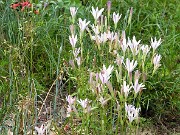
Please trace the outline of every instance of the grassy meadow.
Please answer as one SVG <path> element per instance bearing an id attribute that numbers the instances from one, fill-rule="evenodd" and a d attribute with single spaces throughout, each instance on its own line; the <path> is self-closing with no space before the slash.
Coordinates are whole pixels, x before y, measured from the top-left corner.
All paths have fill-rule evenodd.
<path id="1" fill-rule="evenodd" d="M 89 0 L 31 0 L 27 1 L 15 0 L 0 0 L 0 134 L 5 135 L 29 135 L 33 134 L 42 135 L 82 135 L 94 135 L 98 134 L 107 135 L 152 135 L 159 135 L 163 134 L 172 135 L 176 135 L 180 134 L 180 45 L 180 2 L 176 0 Z"/>

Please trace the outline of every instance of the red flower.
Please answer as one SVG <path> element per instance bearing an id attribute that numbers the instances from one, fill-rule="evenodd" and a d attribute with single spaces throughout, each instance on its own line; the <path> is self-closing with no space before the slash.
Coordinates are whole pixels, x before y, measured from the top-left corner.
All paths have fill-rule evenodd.
<path id="1" fill-rule="evenodd" d="M 25 8 L 26 7 L 30 8 L 32 5 L 30 2 L 26 1 L 21 3 L 20 3 L 22 7 L 21 11 L 23 11 Z"/>
<path id="2" fill-rule="evenodd" d="M 31 6 L 32 8 L 32 4 L 28 1 L 22 1 L 24 2 L 16 3 L 12 4 L 10 7 L 14 9 L 16 9 L 18 7 L 22 8 L 21 9 L 22 12 L 25 8 L 26 7 L 30 8 Z"/>
<path id="3" fill-rule="evenodd" d="M 17 4 L 11 4 L 11 6 L 10 7 L 14 9 L 15 9 L 20 6 L 20 3 L 15 3 Z"/>

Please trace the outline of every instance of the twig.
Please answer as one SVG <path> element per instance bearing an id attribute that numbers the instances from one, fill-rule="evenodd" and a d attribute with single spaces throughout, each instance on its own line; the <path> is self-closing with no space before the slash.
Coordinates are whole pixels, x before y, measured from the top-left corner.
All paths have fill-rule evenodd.
<path id="1" fill-rule="evenodd" d="M 44 100 L 42 105 L 41 106 L 40 110 L 38 114 L 38 118 L 39 117 L 42 110 L 43 106 L 46 101 L 49 94 L 51 90 L 55 84 L 55 83 L 58 79 L 60 75 L 59 74 L 52 84 Z"/>

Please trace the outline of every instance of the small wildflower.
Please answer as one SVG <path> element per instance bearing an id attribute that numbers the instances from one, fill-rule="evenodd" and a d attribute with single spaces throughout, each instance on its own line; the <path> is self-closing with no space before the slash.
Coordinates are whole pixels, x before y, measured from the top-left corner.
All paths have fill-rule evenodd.
<path id="1" fill-rule="evenodd" d="M 141 84 L 138 83 L 138 79 L 136 79 L 134 85 L 132 86 L 135 92 L 136 95 L 140 90 L 145 89 L 144 87 L 146 86 L 141 83 Z"/>
<path id="2" fill-rule="evenodd" d="M 118 55 L 120 54 L 117 54 L 116 61 L 117 65 L 120 66 L 122 65 L 124 58 L 125 57 Z"/>
<path id="3" fill-rule="evenodd" d="M 124 93 L 126 98 L 127 98 L 129 93 L 131 89 L 131 86 L 130 85 L 126 85 L 126 81 L 123 81 L 122 90 Z"/>
<path id="4" fill-rule="evenodd" d="M 108 31 L 107 34 L 108 41 L 109 39 L 111 42 L 111 44 L 114 40 L 115 38 L 114 34 L 115 36 L 114 32 L 112 32 Z"/>
<path id="5" fill-rule="evenodd" d="M 154 58 L 153 57 L 154 70 L 158 69 L 161 65 L 160 63 L 161 57 L 161 55 L 156 54 Z"/>
<path id="6" fill-rule="evenodd" d="M 105 32 L 103 33 L 101 33 L 100 40 L 103 44 L 104 43 L 108 40 L 107 35 Z"/>
<path id="7" fill-rule="evenodd" d="M 106 99 L 101 96 L 100 96 L 99 100 L 102 106 L 105 106 L 107 103 L 109 99 Z"/>
<path id="8" fill-rule="evenodd" d="M 26 1 L 21 3 L 20 3 L 22 7 L 21 11 L 23 11 L 25 8 L 26 7 L 30 8 L 32 5 L 30 2 Z"/>
<path id="9" fill-rule="evenodd" d="M 69 104 L 67 108 L 67 113 L 66 117 L 70 117 L 71 115 L 70 116 L 71 112 L 73 112 L 73 110 L 71 106 Z"/>
<path id="10" fill-rule="evenodd" d="M 141 49 L 143 53 L 144 57 L 146 57 L 148 53 L 149 52 L 151 47 L 150 47 L 147 45 L 143 45 L 142 44 Z"/>
<path id="11" fill-rule="evenodd" d="M 115 25 L 117 25 L 117 24 L 121 17 L 122 16 L 118 14 L 120 13 L 116 14 L 114 11 L 113 16 L 113 20 Z"/>
<path id="12" fill-rule="evenodd" d="M 39 127 L 35 127 L 36 132 L 37 130 L 38 135 L 44 135 L 45 133 L 45 131 L 47 127 L 46 126 L 45 127 L 43 123 L 39 129 Z"/>
<path id="13" fill-rule="evenodd" d="M 99 34 L 101 35 L 96 35 L 91 37 L 93 41 L 94 39 L 98 45 L 100 43 L 105 43 L 108 39 L 108 35 L 105 31 L 104 33 Z"/>
<path id="14" fill-rule="evenodd" d="M 101 15 L 104 10 L 104 8 L 103 8 L 99 10 L 98 8 L 98 6 L 95 10 L 94 7 L 92 7 L 92 11 L 91 12 L 96 22 L 97 22 L 98 19 Z"/>
<path id="15" fill-rule="evenodd" d="M 74 104 L 76 100 L 76 98 L 74 98 L 70 95 L 69 94 L 66 98 L 66 100 L 69 104 L 70 105 Z"/>
<path id="16" fill-rule="evenodd" d="M 139 80 L 141 74 L 140 71 L 136 70 L 135 73 L 134 77 L 134 81 L 137 80 Z"/>
<path id="17" fill-rule="evenodd" d="M 129 74 L 130 73 L 131 73 L 137 65 L 137 61 L 132 60 L 131 62 L 127 57 L 125 66 Z"/>
<path id="18" fill-rule="evenodd" d="M 126 50 L 127 50 L 128 46 L 126 39 L 125 31 L 122 31 L 122 36 L 120 41 L 118 41 L 121 47 L 124 54 L 125 54 Z"/>
<path id="19" fill-rule="evenodd" d="M 138 53 L 139 51 L 139 44 L 141 40 L 137 41 L 136 40 L 135 36 L 133 36 L 133 40 L 131 41 L 128 37 L 128 43 L 127 43 L 129 46 L 131 50 L 131 51 L 135 57 Z"/>
<path id="20" fill-rule="evenodd" d="M 94 31 L 95 35 L 98 35 L 100 33 L 99 29 L 100 29 L 98 25 L 96 26 L 94 26 L 94 24 L 91 26 L 93 31 Z"/>
<path id="21" fill-rule="evenodd" d="M 156 38 L 157 37 L 155 37 L 154 41 L 152 37 L 151 40 L 151 45 L 153 49 L 154 52 L 158 47 L 159 45 L 160 47 L 161 42 L 162 44 L 161 39 L 161 37 L 157 42 Z"/>
<path id="22" fill-rule="evenodd" d="M 25 6 L 30 7 L 33 5 L 29 2 L 27 1 L 26 1 L 22 2 L 21 5 L 23 7 L 27 7 Z"/>
<path id="23" fill-rule="evenodd" d="M 117 47 L 117 43 L 119 40 L 119 36 L 117 32 L 114 33 L 115 47 L 116 45 L 115 50 Z"/>
<path id="24" fill-rule="evenodd" d="M 81 64 L 81 59 L 82 58 L 78 57 L 76 58 L 75 58 L 78 66 L 82 65 Z"/>
<path id="25" fill-rule="evenodd" d="M 74 28 L 75 29 L 73 24 L 69 26 L 71 34 L 74 35 L 74 30 L 75 32 Z"/>
<path id="26" fill-rule="evenodd" d="M 76 7 L 70 7 L 70 11 L 72 18 L 75 18 L 78 8 L 77 10 Z"/>
<path id="27" fill-rule="evenodd" d="M 79 23 L 78 23 L 81 33 L 83 33 L 86 28 L 90 22 L 91 21 L 86 22 L 86 18 L 83 22 L 81 18 L 79 18 Z"/>
<path id="28" fill-rule="evenodd" d="M 99 73 L 99 77 L 102 83 L 102 84 L 107 83 L 109 79 L 111 77 L 112 69 L 113 71 L 113 66 L 110 65 L 107 70 L 104 64 L 103 66 L 103 70 Z"/>
<path id="29" fill-rule="evenodd" d="M 88 105 L 86 109 L 85 108 L 84 113 L 89 113 L 92 109 L 90 105 Z"/>
<path id="30" fill-rule="evenodd" d="M 11 7 L 13 9 L 15 9 L 20 6 L 20 3 L 14 3 L 16 4 L 11 4 L 10 8 Z"/>
<path id="31" fill-rule="evenodd" d="M 23 11 L 25 8 L 26 7 L 30 8 L 32 5 L 31 3 L 27 1 L 22 1 L 24 2 L 12 4 L 10 7 L 14 9 L 18 8 L 16 7 L 21 7 L 21 11 Z"/>
<path id="32" fill-rule="evenodd" d="M 72 36 L 69 36 L 69 40 L 71 45 L 72 45 L 72 48 L 76 48 L 75 47 L 77 40 L 77 35 L 73 35 L 72 33 Z"/>
<path id="33" fill-rule="evenodd" d="M 80 49 L 82 48 L 76 48 L 73 50 L 73 54 L 76 59 L 77 57 L 80 52 Z"/>
<path id="34" fill-rule="evenodd" d="M 125 110 L 127 114 L 127 116 L 129 120 L 129 122 L 132 122 L 133 120 L 138 118 L 138 115 L 140 108 L 135 108 L 135 106 L 131 105 L 127 105 L 127 103 L 125 103 Z"/>
<path id="35" fill-rule="evenodd" d="M 87 98 L 84 100 L 83 101 L 82 99 L 78 100 L 79 104 L 83 107 L 82 108 L 86 109 L 88 105 L 88 103 L 89 103 Z"/>

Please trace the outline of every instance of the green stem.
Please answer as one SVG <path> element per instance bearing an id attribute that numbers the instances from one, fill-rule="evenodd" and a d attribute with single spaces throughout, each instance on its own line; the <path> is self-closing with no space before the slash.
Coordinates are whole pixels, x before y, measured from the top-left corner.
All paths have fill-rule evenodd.
<path id="1" fill-rule="evenodd" d="M 82 35 L 84 34 L 80 34 L 80 39 L 81 51 L 81 63 L 83 60 L 83 48 Z"/>
<path id="2" fill-rule="evenodd" d="M 10 83 L 10 107 L 12 104 L 12 93 L 13 89 L 12 91 L 13 87 L 13 78 L 12 65 L 11 54 L 12 56 L 12 48 L 10 48 L 10 52 L 9 61 L 9 69 Z"/>
<path id="3" fill-rule="evenodd" d="M 104 133 L 105 129 L 104 123 L 105 125 L 104 116 L 104 109 L 102 109 L 101 112 L 101 129 L 102 135 L 105 135 L 105 131 Z"/>

